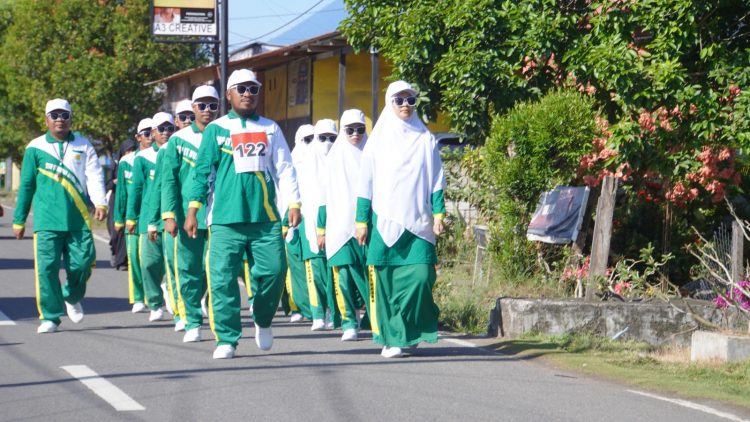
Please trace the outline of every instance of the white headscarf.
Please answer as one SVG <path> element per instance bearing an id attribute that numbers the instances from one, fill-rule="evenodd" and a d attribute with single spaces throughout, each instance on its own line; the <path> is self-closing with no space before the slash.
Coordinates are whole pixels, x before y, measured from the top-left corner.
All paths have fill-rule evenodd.
<path id="1" fill-rule="evenodd" d="M 372 198 L 372 210 L 378 215 L 377 229 L 388 247 L 392 247 L 406 230 L 431 243 L 435 244 L 435 236 L 433 232 L 432 193 L 443 189 L 444 181 L 442 165 L 436 140 L 414 111 L 408 120 L 403 120 L 397 116 L 392 105 L 393 98 L 400 92 L 407 91 L 416 96 L 416 92 L 411 85 L 403 81 L 397 81 L 389 85 L 385 98 L 385 105 L 380 117 L 374 127 L 362 155 L 358 197 Z"/>
<path id="2" fill-rule="evenodd" d="M 366 123 L 364 113 L 357 109 L 351 109 L 343 112 L 340 121 L 340 131 L 334 144 L 326 158 L 326 177 L 324 189 L 324 199 L 327 213 L 326 226 L 326 253 L 328 260 L 345 245 L 355 234 L 355 218 L 357 195 L 356 189 L 360 170 L 360 161 L 363 149 L 367 141 L 367 133 L 362 135 L 360 143 L 354 146 L 350 142 L 344 128 L 349 125 Z"/>
<path id="3" fill-rule="evenodd" d="M 318 209 L 323 203 L 325 175 L 324 173 L 326 152 L 316 147 L 314 143 L 320 143 L 318 136 L 325 133 L 337 134 L 335 123 L 332 119 L 322 119 L 315 123 L 314 138 L 310 145 L 305 147 L 299 169 L 300 190 L 302 205 L 301 209 L 305 224 L 305 236 L 313 253 L 319 253 L 316 228 L 317 224 Z"/>
<path id="4" fill-rule="evenodd" d="M 304 155 L 304 151 L 309 145 L 302 141 L 304 137 L 314 135 L 314 129 L 313 125 L 309 124 L 304 124 L 299 127 L 296 132 L 295 137 L 295 145 L 291 153 L 293 164 L 298 173 L 299 171 L 299 165 Z"/>

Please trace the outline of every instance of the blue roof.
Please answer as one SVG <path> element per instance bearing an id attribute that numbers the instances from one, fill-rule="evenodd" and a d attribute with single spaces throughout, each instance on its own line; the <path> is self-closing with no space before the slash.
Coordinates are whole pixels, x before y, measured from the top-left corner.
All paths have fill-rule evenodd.
<path id="1" fill-rule="evenodd" d="M 297 21 L 285 31 L 265 41 L 270 44 L 281 45 L 288 45 L 319 36 L 328 33 L 336 31 L 341 21 L 348 16 L 343 0 L 333 0 L 319 8 L 316 8 Z"/>

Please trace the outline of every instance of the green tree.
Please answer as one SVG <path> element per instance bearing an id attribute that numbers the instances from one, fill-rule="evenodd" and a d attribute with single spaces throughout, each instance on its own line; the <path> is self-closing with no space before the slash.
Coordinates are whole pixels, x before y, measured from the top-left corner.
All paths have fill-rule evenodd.
<path id="1" fill-rule="evenodd" d="M 0 53 L 0 95 L 2 107 L 0 156 L 11 155 L 17 157 L 30 138 L 43 132 L 44 106 L 49 99 L 59 97 L 69 99 L 74 111 L 74 129 L 102 142 L 110 151 L 131 133 L 138 120 L 155 113 L 160 103 L 163 93 L 145 83 L 176 72 L 202 64 L 206 59 L 205 50 L 198 46 L 154 43 L 150 34 L 147 0 L 131 0 L 113 1 L 101 0 L 29 1 L 23 0 L 0 9 L 0 31 L 2 46 Z M 2 24 L 10 17 L 10 25 L 2 32 Z"/>

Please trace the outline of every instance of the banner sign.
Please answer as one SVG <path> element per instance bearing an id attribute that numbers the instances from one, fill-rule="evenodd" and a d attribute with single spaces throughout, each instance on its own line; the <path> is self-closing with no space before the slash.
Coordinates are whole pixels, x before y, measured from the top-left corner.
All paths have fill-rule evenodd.
<path id="1" fill-rule="evenodd" d="M 216 0 L 152 0 L 152 35 L 185 36 L 217 36 L 217 9 Z"/>
<path id="2" fill-rule="evenodd" d="M 546 243 L 559 244 L 571 243 L 576 241 L 586 210 L 589 193 L 589 187 L 570 187 L 558 186 L 554 190 L 546 192 L 541 195 L 537 208 L 528 227 L 527 234 L 527 239 Z"/>

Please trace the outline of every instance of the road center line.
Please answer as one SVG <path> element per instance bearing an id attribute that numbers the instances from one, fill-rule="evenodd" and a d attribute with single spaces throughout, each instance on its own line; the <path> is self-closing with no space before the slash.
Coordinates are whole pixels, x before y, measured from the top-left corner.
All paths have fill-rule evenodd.
<path id="1" fill-rule="evenodd" d="M 470 347 L 474 348 L 478 347 L 477 345 L 471 342 L 464 340 L 453 338 L 448 338 L 440 336 L 439 338 L 444 341 L 458 345 L 466 347 Z"/>
<path id="2" fill-rule="evenodd" d="M 747 422 L 747 420 L 732 414 L 720 411 L 711 407 L 695 403 L 685 400 L 673 399 L 635 390 L 626 390 L 629 392 L 635 394 L 640 395 L 658 400 L 669 402 L 681 406 L 696 410 L 729 420 L 739 422 Z"/>
<path id="3" fill-rule="evenodd" d="M 16 323 L 12 320 L 5 314 L 1 311 L 0 312 L 0 325 L 8 325 L 6 326 L 16 325 Z"/>
<path id="4" fill-rule="evenodd" d="M 76 378 L 96 394 L 111 405 L 118 411 L 129 411 L 144 410 L 146 409 L 113 384 L 100 376 L 88 367 L 84 365 L 69 365 L 60 367 Z"/>

